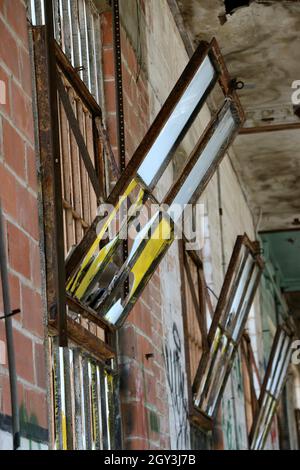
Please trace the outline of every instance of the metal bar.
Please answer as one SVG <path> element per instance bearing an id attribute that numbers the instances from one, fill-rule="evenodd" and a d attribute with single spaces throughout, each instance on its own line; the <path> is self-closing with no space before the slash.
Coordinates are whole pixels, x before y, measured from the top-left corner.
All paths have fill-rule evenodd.
<path id="1" fill-rule="evenodd" d="M 95 121 L 95 122 L 99 137 L 102 140 L 105 152 L 107 157 L 109 158 L 114 178 L 117 180 L 121 177 L 121 173 L 117 165 L 113 151 L 110 143 L 108 134 L 104 126 L 101 118 L 96 116 Z"/>
<path id="2" fill-rule="evenodd" d="M 55 45 L 55 51 L 57 62 L 59 66 L 68 80 L 72 85 L 74 89 L 84 103 L 94 116 L 98 116 L 102 117 L 102 111 L 99 105 L 93 96 L 92 96 L 84 82 L 81 80 L 72 64 L 67 57 L 63 52 L 57 43 Z"/>
<path id="3" fill-rule="evenodd" d="M 1 202 L 0 200 L 0 266 L 2 287 L 3 303 L 5 318 L 6 343 L 7 351 L 10 388 L 12 415 L 13 450 L 20 448 L 20 425 L 18 401 L 17 378 L 13 334 L 13 330 L 11 314 L 10 295 L 7 266 L 7 261 L 5 241 L 4 223 Z"/>
<path id="4" fill-rule="evenodd" d="M 116 353 L 109 345 L 83 327 L 77 322 L 71 318 L 68 318 L 68 335 L 70 340 L 84 348 L 88 349 L 93 356 L 98 360 L 107 360 L 115 357 Z M 54 322 L 50 327 L 54 334 L 57 328 Z"/>
<path id="5" fill-rule="evenodd" d="M 53 178 L 54 212 L 55 216 L 54 225 L 54 250 L 56 254 L 56 267 L 54 276 L 56 309 L 59 323 L 59 340 L 60 346 L 67 346 L 67 332 L 65 288 L 65 274 L 63 224 L 62 189 L 60 159 L 61 161 L 59 138 L 58 111 L 57 88 L 57 73 L 55 53 L 55 44 L 53 20 L 53 0 L 46 0 L 45 5 L 46 35 L 46 46 L 47 68 L 48 85 L 49 113 L 50 111 L 49 122 L 50 128 L 49 136 L 51 143 L 51 161 L 51 173 Z M 45 81 L 45 76 L 41 78 Z"/>
<path id="6" fill-rule="evenodd" d="M 83 317 L 91 321 L 101 328 L 110 333 L 114 332 L 116 330 L 115 329 L 111 324 L 107 322 L 94 311 L 94 310 L 87 306 L 82 304 L 81 302 L 67 294 L 66 297 L 67 302 L 71 310 L 79 314 Z"/>
<path id="7" fill-rule="evenodd" d="M 119 156 L 121 175 L 126 167 L 126 157 L 125 134 L 124 106 L 123 99 L 122 63 L 121 39 L 120 24 L 119 0 L 112 0 L 113 23 L 113 27 L 115 74 L 115 83 L 116 105 L 117 127 L 117 135 Z M 128 241 L 126 238 L 123 242 L 123 261 L 125 262 L 128 256 Z M 124 297 L 129 293 L 129 280 L 126 278 L 124 285 Z"/>
<path id="8" fill-rule="evenodd" d="M 86 447 L 87 450 L 92 450 L 92 431 L 91 420 L 92 416 L 91 411 L 91 398 L 89 376 L 89 362 L 88 357 L 82 356 L 82 367 L 83 389 L 83 395 L 82 404 L 84 409 L 85 423 Z"/>
<path id="9" fill-rule="evenodd" d="M 125 134 L 123 94 L 122 71 L 122 57 L 121 44 L 120 21 L 119 4 L 119 0 L 112 0 L 113 24 L 114 53 L 115 69 L 116 104 L 117 124 L 117 132 L 118 146 L 120 165 L 121 172 L 125 171 L 126 163 Z"/>
<path id="10" fill-rule="evenodd" d="M 75 115 L 67 93 L 60 77 L 57 75 L 57 84 L 59 95 L 65 110 L 69 123 L 78 146 L 86 169 L 94 189 L 94 190 L 98 200 L 101 195 L 101 191 L 99 181 L 95 169 L 93 165 L 88 151 L 77 120 Z"/>

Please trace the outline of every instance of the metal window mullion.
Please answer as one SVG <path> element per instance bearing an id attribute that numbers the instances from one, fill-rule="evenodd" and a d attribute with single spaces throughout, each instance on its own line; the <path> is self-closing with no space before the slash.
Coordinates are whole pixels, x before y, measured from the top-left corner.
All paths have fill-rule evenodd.
<path id="1" fill-rule="evenodd" d="M 81 62 L 83 69 L 81 73 L 81 78 L 87 85 L 88 81 L 88 66 L 87 45 L 87 41 L 85 23 L 84 4 L 84 0 L 77 0 L 78 6 L 78 18 L 79 36 L 80 44 L 79 49 L 79 53 L 81 58 Z"/>
<path id="2" fill-rule="evenodd" d="M 99 429 L 99 446 L 100 450 L 104 450 L 103 441 L 103 421 L 101 395 L 101 387 L 100 370 L 98 365 L 95 366 L 96 373 L 97 393 L 98 409 Z"/>
<path id="3" fill-rule="evenodd" d="M 92 41 L 91 43 L 92 36 L 90 31 L 91 25 L 90 16 L 91 18 L 91 13 L 88 0 L 84 0 L 83 4 L 84 22 L 86 42 L 86 47 L 87 69 L 87 85 L 90 92 L 94 95 L 94 83 L 93 85 L 91 70 L 94 68 L 90 66 L 93 62 L 93 54 Z"/>
<path id="4" fill-rule="evenodd" d="M 100 87 L 99 75 L 100 69 L 97 68 L 101 65 L 97 59 L 97 55 L 100 55 L 101 45 L 101 41 L 97 42 L 97 38 L 98 36 L 96 28 L 97 28 L 96 24 L 100 21 L 98 14 L 92 14 L 91 17 L 91 25 L 92 43 L 94 59 L 94 64 L 93 62 L 94 70 L 95 89 L 94 91 L 96 100 L 100 105 L 102 101 L 100 98 L 100 90 L 99 85 Z"/>
<path id="5" fill-rule="evenodd" d="M 67 447 L 66 446 L 65 419 L 65 404 L 64 387 L 63 368 L 63 364 L 61 360 L 61 354 L 57 338 L 53 338 L 52 347 L 52 365 L 53 387 L 53 397 L 54 401 L 53 405 L 54 411 L 55 442 L 55 449 L 62 450 Z"/>
<path id="6" fill-rule="evenodd" d="M 53 3 L 53 14 L 54 22 L 53 20 L 54 31 L 54 35 L 57 42 L 61 47 L 63 42 L 62 35 L 63 35 L 62 28 L 61 14 L 60 7 L 60 0 L 55 0 Z"/>
<path id="7" fill-rule="evenodd" d="M 71 2 L 70 7 L 70 14 L 72 27 L 73 47 L 73 61 L 72 65 L 73 65 L 75 69 L 77 69 L 82 66 L 80 51 L 81 46 L 79 28 L 79 21 L 78 4 L 78 0 L 68 0 Z M 82 79 L 82 72 L 79 72 L 79 75 Z"/>
<path id="8" fill-rule="evenodd" d="M 102 420 L 103 442 L 103 449 L 105 450 L 109 450 L 110 448 L 109 428 L 108 423 L 108 409 L 106 395 L 106 390 L 107 390 L 105 373 L 103 367 L 98 365 L 98 368 L 100 380 L 101 402 L 101 412 Z"/>
<path id="9" fill-rule="evenodd" d="M 71 21 L 69 13 L 69 1 L 67 0 L 60 0 L 60 6 L 62 21 L 63 44 L 63 50 L 66 55 L 72 64 L 73 64 L 72 59 L 72 49 L 71 44 L 72 40 Z"/>
<path id="10" fill-rule="evenodd" d="M 73 28 L 72 13 L 72 9 L 71 0 L 67 0 L 68 2 L 68 14 L 70 29 L 70 52 L 71 62 L 74 68 L 75 64 L 74 45 L 74 35 Z"/>
<path id="11" fill-rule="evenodd" d="M 42 4 L 41 6 L 42 1 L 40 0 L 36 0 L 35 3 L 35 9 L 36 25 L 41 25 L 42 23 Z"/>
<path id="12" fill-rule="evenodd" d="M 86 449 L 91 451 L 92 447 L 92 443 L 91 422 L 91 408 L 90 391 L 89 374 L 88 359 L 82 356 L 82 387 L 83 391 L 82 404 L 84 412 L 85 418 L 85 431 Z"/>
<path id="13" fill-rule="evenodd" d="M 99 410 L 98 389 L 96 363 L 90 361 L 90 372 L 91 376 L 90 380 L 91 384 L 91 390 L 92 412 L 92 417 L 93 439 L 93 448 L 96 450 L 101 450 L 102 446 L 101 445 L 102 441 L 101 436 L 100 415 Z"/>
<path id="14" fill-rule="evenodd" d="M 88 50 L 89 64 L 90 86 L 90 91 L 98 102 L 97 89 L 97 85 L 96 62 L 96 54 L 95 35 L 93 30 L 94 26 L 94 15 L 92 11 L 90 1 L 88 1 L 86 8 L 86 24 L 87 30 Z M 100 44 L 98 46 L 100 49 Z"/>
<path id="15" fill-rule="evenodd" d="M 72 395 L 72 389 L 73 389 L 71 381 L 71 374 L 70 369 L 71 371 L 70 360 L 70 348 L 63 348 L 63 362 L 64 366 L 63 369 L 64 381 L 65 403 L 66 426 L 67 438 L 67 449 L 70 450 L 74 449 L 73 428 L 73 421 L 74 413 Z"/>
<path id="16" fill-rule="evenodd" d="M 74 418 L 75 424 L 76 446 L 76 450 L 85 450 L 85 434 L 84 415 L 82 411 L 82 385 L 81 362 L 81 357 L 78 349 L 73 349 L 73 372 L 74 388 L 75 420 Z"/>

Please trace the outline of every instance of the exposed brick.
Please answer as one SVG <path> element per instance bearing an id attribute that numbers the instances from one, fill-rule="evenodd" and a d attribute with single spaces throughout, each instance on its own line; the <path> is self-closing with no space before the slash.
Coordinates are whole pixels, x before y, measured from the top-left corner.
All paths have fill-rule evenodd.
<path id="1" fill-rule="evenodd" d="M 36 157 L 35 152 L 28 144 L 26 147 L 26 156 L 27 176 L 27 181 L 30 187 L 36 192 L 37 192 L 38 186 L 37 178 Z"/>
<path id="2" fill-rule="evenodd" d="M 119 332 L 119 339 L 120 351 L 122 351 L 122 354 L 128 357 L 135 359 L 137 356 L 137 343 L 136 334 L 135 330 L 133 326 L 127 324 L 126 327 L 122 328 Z"/>
<path id="3" fill-rule="evenodd" d="M 30 249 L 31 271 L 31 279 L 34 285 L 37 289 L 41 289 L 41 269 L 40 250 L 40 246 L 35 243 L 31 241 L 30 244 Z"/>
<path id="4" fill-rule="evenodd" d="M 0 194 L 3 210 L 11 216 L 15 218 L 17 217 L 17 192 L 19 184 L 15 179 L 13 175 L 5 168 L 0 161 L 0 182 L 1 180 L 0 189 Z"/>
<path id="5" fill-rule="evenodd" d="M 145 387 L 145 402 L 147 403 L 155 406 L 156 404 L 157 395 L 156 390 L 156 386 L 157 378 L 153 376 L 148 373 L 144 373 Z"/>
<path id="6" fill-rule="evenodd" d="M 47 417 L 47 398 L 46 393 L 43 393 L 28 389 L 25 388 L 25 405 L 28 417 L 30 422 L 36 424 L 45 429 L 46 429 L 48 424 Z"/>
<path id="7" fill-rule="evenodd" d="M 106 46 L 113 45 L 113 36 L 112 17 L 112 13 L 110 12 L 104 12 L 101 16 L 101 22 L 102 42 L 103 46 Z"/>
<path id="8" fill-rule="evenodd" d="M 6 0 L 0 0 L 0 12 L 4 15 L 2 16 L 6 16 Z"/>
<path id="9" fill-rule="evenodd" d="M 133 82 L 134 82 L 132 74 L 130 74 L 126 66 L 123 65 L 122 70 L 123 90 L 123 91 L 129 99 L 132 104 L 132 90 Z"/>
<path id="10" fill-rule="evenodd" d="M 113 146 L 117 146 L 117 136 L 116 127 L 117 125 L 116 120 L 116 116 L 112 115 L 109 115 L 107 118 L 106 123 L 107 121 L 107 127 L 111 144 Z"/>
<path id="11" fill-rule="evenodd" d="M 35 344 L 35 361 L 36 373 L 37 385 L 41 388 L 45 389 L 46 387 L 46 374 L 45 353 L 45 348 L 44 344 Z"/>
<path id="12" fill-rule="evenodd" d="M 149 445 L 148 440 L 142 438 L 140 439 L 134 439 L 126 440 L 125 445 L 125 449 L 130 450 L 147 450 L 149 449 Z"/>
<path id="13" fill-rule="evenodd" d="M 105 81 L 104 82 L 105 100 L 106 110 L 108 113 L 117 111 L 116 110 L 116 106 L 115 87 L 115 83 L 115 80 Z"/>
<path id="14" fill-rule="evenodd" d="M 137 302 L 130 314 L 128 318 L 130 322 L 131 322 L 135 325 L 141 330 L 149 337 L 151 337 L 152 322 L 151 319 L 151 311 L 141 302 Z"/>
<path id="15" fill-rule="evenodd" d="M 143 336 L 137 333 L 138 356 L 137 360 L 146 365 L 145 361 L 146 355 L 155 353 L 153 346 L 149 340 Z M 151 363 L 149 360 L 149 366 L 151 367 Z"/>
<path id="16" fill-rule="evenodd" d="M 10 416 L 11 414 L 11 401 L 10 388 L 9 377 L 4 375 L 0 375 L 0 400 L 1 398 L 0 407 L 0 411 L 3 415 L 7 415 Z M 17 389 L 18 395 L 18 400 L 19 406 L 23 405 L 24 403 L 24 389 L 22 384 L 18 383 Z"/>
<path id="17" fill-rule="evenodd" d="M 143 381 L 141 369 L 132 361 L 130 364 L 127 364 L 120 367 L 120 389 L 122 393 L 124 401 L 130 400 L 136 397 L 138 400 L 142 400 L 144 394 L 142 385 Z"/>
<path id="18" fill-rule="evenodd" d="M 17 209 L 18 221 L 21 226 L 36 240 L 38 240 L 39 236 L 38 220 L 37 201 L 35 197 L 25 188 L 20 186 L 17 192 Z"/>
<path id="19" fill-rule="evenodd" d="M 7 163 L 21 178 L 25 178 L 25 148 L 24 141 L 19 135 L 14 128 L 10 125 L 8 121 L 3 120 L 3 145 L 4 157 Z"/>
<path id="20" fill-rule="evenodd" d="M 20 0 L 14 1 L 10 0 L 6 2 L 6 9 L 7 19 L 10 25 L 15 31 L 21 40 L 27 45 L 28 41 L 27 25 L 26 16 L 26 12 L 24 4 Z"/>
<path id="21" fill-rule="evenodd" d="M 30 97 L 32 93 L 32 73 L 30 60 L 29 53 L 25 50 L 20 48 L 19 50 L 20 62 L 20 80 L 23 88 Z"/>
<path id="22" fill-rule="evenodd" d="M 147 435 L 147 423 L 146 410 L 141 402 L 135 403 L 121 404 L 121 407 L 123 419 L 123 429 L 126 435 L 140 436 L 143 437 Z"/>
<path id="23" fill-rule="evenodd" d="M 103 56 L 102 54 L 103 64 L 103 69 L 104 77 L 107 78 L 113 78 L 114 76 L 114 56 L 113 49 L 112 47 L 108 47 L 103 50 Z"/>
<path id="24" fill-rule="evenodd" d="M 43 318 L 43 313 L 42 308 L 41 299 L 40 295 L 28 287 L 24 285 L 21 286 L 22 304 L 22 310 L 23 326 L 30 331 L 35 333 L 42 338 L 44 333 Z"/>
<path id="25" fill-rule="evenodd" d="M 28 137 L 32 143 L 34 139 L 32 107 L 31 100 L 27 97 L 23 91 L 16 83 L 12 82 L 12 105 L 14 121 L 20 130 Z"/>
<path id="26" fill-rule="evenodd" d="M 11 308 L 12 310 L 19 309 L 20 309 L 21 305 L 20 300 L 20 282 L 17 276 L 16 276 L 11 273 L 9 273 L 9 280 L 10 296 L 10 300 Z M 13 318 L 17 321 L 21 321 L 21 314 L 18 314 Z"/>
<path id="27" fill-rule="evenodd" d="M 31 274 L 30 261 L 30 246 L 28 237 L 16 227 L 10 223 L 7 224 L 8 238 L 8 253 L 10 266 L 16 271 L 29 279 Z"/>
<path id="28" fill-rule="evenodd" d="M 17 374 L 21 377 L 29 382 L 34 383 L 34 371 L 33 356 L 32 341 L 19 331 L 14 330 L 14 342 L 15 350 L 16 364 Z"/>
<path id="29" fill-rule="evenodd" d="M 11 71 L 12 71 L 15 77 L 19 77 L 18 51 L 16 42 L 11 33 L 0 17 L 0 57 Z"/>
<path id="30" fill-rule="evenodd" d="M 5 114 L 10 115 L 10 78 L 8 75 L 0 65 L 0 80 L 4 82 L 5 84 L 5 104 L 0 104 L 0 111 L 4 113 Z"/>

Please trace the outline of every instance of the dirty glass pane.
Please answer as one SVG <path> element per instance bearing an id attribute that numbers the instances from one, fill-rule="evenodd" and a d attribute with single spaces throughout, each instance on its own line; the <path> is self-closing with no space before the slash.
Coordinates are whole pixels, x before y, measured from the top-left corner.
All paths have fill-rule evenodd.
<path id="1" fill-rule="evenodd" d="M 292 336 L 284 329 L 279 327 L 276 334 L 271 352 L 266 374 L 262 388 L 261 394 L 259 400 L 259 409 L 252 428 L 250 436 L 251 444 L 251 449 L 256 450 L 260 450 L 264 448 L 277 407 L 281 392 L 283 388 L 291 358 L 292 350 Z"/>
<path id="2" fill-rule="evenodd" d="M 50 360 L 52 374 L 51 380 L 52 418 L 52 441 L 54 450 L 109 450 L 113 439 L 112 435 L 117 424 L 112 422 L 114 397 L 113 380 L 111 372 L 107 370 L 90 355 L 74 345 L 70 345 L 69 348 L 60 348 L 56 338 L 49 338 Z"/>
<path id="3" fill-rule="evenodd" d="M 210 58 L 207 56 L 200 66 L 194 77 L 181 98 L 177 104 L 170 117 L 166 123 L 137 171 L 139 176 L 149 188 L 153 188 L 153 182 L 157 180 L 158 176 L 161 172 L 161 169 L 165 167 L 169 156 L 174 147 L 179 145 L 180 137 L 185 127 L 188 123 L 195 110 L 205 95 L 209 87 L 215 79 L 216 73 Z"/>
<path id="4" fill-rule="evenodd" d="M 196 378 L 194 384 L 194 404 L 204 413 L 213 418 L 217 411 L 236 353 L 258 283 L 261 272 L 257 259 L 244 242 L 245 237 L 238 237 L 227 272 L 219 301 L 209 335 L 211 343 L 210 351 L 201 358 Z"/>

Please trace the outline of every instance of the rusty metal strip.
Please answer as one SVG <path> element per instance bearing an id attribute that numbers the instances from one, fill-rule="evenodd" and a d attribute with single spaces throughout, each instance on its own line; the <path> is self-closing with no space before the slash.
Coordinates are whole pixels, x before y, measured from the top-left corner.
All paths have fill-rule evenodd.
<path id="1" fill-rule="evenodd" d="M 101 195 L 101 190 L 98 178 L 94 167 L 88 151 L 77 120 L 75 115 L 67 93 L 61 79 L 58 74 L 57 79 L 57 84 L 59 95 L 63 105 L 71 128 L 76 141 L 86 169 L 98 200 L 100 199 Z"/>
<path id="2" fill-rule="evenodd" d="M 60 166 L 60 157 L 58 119 L 57 98 L 55 84 L 55 75 L 53 78 L 53 70 L 50 70 L 53 58 L 50 52 L 52 43 L 50 32 L 46 37 L 46 27 L 32 27 L 36 84 L 36 101 L 38 116 L 38 133 L 41 167 L 45 237 L 46 266 L 47 302 L 48 315 L 53 318 L 57 313 L 60 323 L 59 333 L 61 345 L 67 345 L 65 294 L 65 273 L 64 252 L 63 219 L 62 196 Z M 49 9 L 48 1 L 46 2 L 47 10 Z M 54 71 L 57 69 L 54 64 Z"/>
<path id="3" fill-rule="evenodd" d="M 95 335 L 91 333 L 77 322 L 71 318 L 68 318 L 68 335 L 69 339 L 83 348 L 88 350 L 97 360 L 101 361 L 110 359 L 116 357 L 116 351 L 107 344 Z M 53 334 L 57 331 L 57 327 L 56 323 L 52 323 L 49 331 Z"/>
<path id="4" fill-rule="evenodd" d="M 55 44 L 55 51 L 57 62 L 59 66 L 68 80 L 73 85 L 74 89 L 87 108 L 88 108 L 94 117 L 98 116 L 102 119 L 102 112 L 101 108 L 95 99 L 90 92 L 85 84 L 78 75 L 78 72 L 74 68 L 69 60 L 62 50 L 57 42 Z"/>
<path id="5" fill-rule="evenodd" d="M 121 35 L 120 26 L 119 0 L 112 0 L 113 26 L 114 51 L 115 73 L 115 82 L 116 104 L 117 126 L 117 133 L 119 157 L 121 174 L 122 174 L 126 167 L 126 158 L 125 135 L 125 124 L 124 113 L 123 92 L 122 67 Z M 125 262 L 128 256 L 128 240 L 124 239 L 122 243 L 123 247 L 123 261 Z M 129 281 L 127 278 L 124 283 L 124 298 L 129 292 Z"/>
<path id="6" fill-rule="evenodd" d="M 184 339 L 184 343 L 186 359 L 186 363 L 188 386 L 188 416 L 190 420 L 200 427 L 205 430 L 212 430 L 213 426 L 213 421 L 208 417 L 195 408 L 193 400 L 192 392 L 191 373 L 191 367 L 189 350 L 188 327 L 187 308 L 185 300 L 186 298 L 186 286 L 184 280 L 185 273 L 184 272 L 184 260 L 186 255 L 184 245 L 182 241 L 179 246 L 179 261 L 181 280 L 181 302 L 183 315 Z"/>
<path id="7" fill-rule="evenodd" d="M 115 179 L 117 180 L 121 177 L 121 173 L 117 165 L 113 151 L 110 143 L 109 138 L 107 131 L 104 126 L 101 118 L 96 116 L 95 121 L 95 122 L 97 130 L 99 137 L 103 143 L 104 148 L 106 156 L 109 158 L 110 163 L 112 172 Z"/>
<path id="8" fill-rule="evenodd" d="M 252 413 L 256 413 L 257 411 L 258 405 L 258 401 L 257 399 L 255 390 L 253 373 L 251 357 L 250 358 L 250 353 L 251 343 L 249 349 L 249 344 L 248 339 L 250 342 L 250 339 L 244 334 L 241 341 L 241 351 L 244 358 L 247 371 L 249 379 L 250 386 L 251 400 L 252 409 Z"/>

